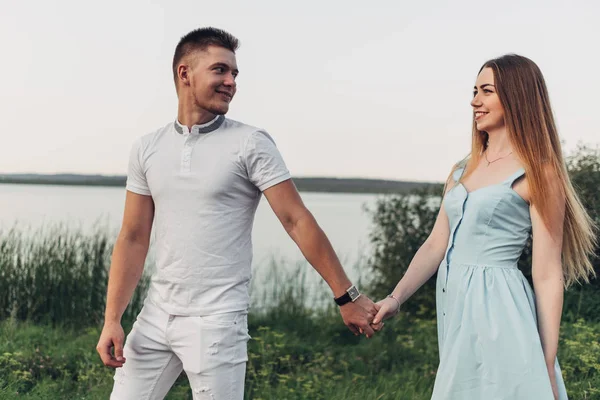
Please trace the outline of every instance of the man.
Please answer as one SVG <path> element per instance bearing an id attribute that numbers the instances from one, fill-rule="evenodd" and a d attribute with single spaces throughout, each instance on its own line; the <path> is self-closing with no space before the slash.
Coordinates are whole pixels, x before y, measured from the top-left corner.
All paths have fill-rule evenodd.
<path id="1" fill-rule="evenodd" d="M 369 326 L 378 309 L 369 298 L 360 295 L 347 277 L 327 238 L 303 204 L 280 154 L 270 136 L 264 131 L 224 117 L 235 94 L 238 71 L 235 53 L 239 41 L 227 32 L 212 28 L 203 28 L 191 32 L 182 38 L 176 49 L 173 62 L 173 72 L 179 101 L 177 121 L 139 139 L 133 146 L 130 156 L 123 224 L 115 245 L 110 271 L 104 325 L 97 349 L 105 365 L 117 368 L 111 400 L 162 399 L 183 369 L 187 373 L 195 398 L 242 399 L 246 364 L 248 293 L 252 259 L 251 230 L 254 216 L 262 192 L 290 236 L 297 244 L 307 259 L 328 283 L 338 304 L 345 324 L 356 334 L 365 333 L 369 338 L 379 326 Z M 157 270 L 152 278 L 147 298 L 123 349 L 124 333 L 121 324 L 121 317 L 142 274 L 154 222 Z"/>

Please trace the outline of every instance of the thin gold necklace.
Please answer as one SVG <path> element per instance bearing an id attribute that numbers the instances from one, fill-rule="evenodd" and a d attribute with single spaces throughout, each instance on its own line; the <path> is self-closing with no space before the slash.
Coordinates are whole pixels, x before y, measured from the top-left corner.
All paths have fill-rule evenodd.
<path id="1" fill-rule="evenodd" d="M 513 153 L 513 151 L 510 152 L 504 156 L 498 158 L 491 161 L 490 161 L 487 156 L 487 152 L 488 151 L 484 152 L 484 156 L 486 161 L 487 161 L 487 166 L 485 167 L 489 167 L 489 165 L 499 160 L 507 157 Z"/>

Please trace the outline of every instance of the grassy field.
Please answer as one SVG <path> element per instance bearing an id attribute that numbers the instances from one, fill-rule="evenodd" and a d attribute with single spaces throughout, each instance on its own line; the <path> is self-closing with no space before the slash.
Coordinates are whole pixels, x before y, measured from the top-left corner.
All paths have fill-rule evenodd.
<path id="1" fill-rule="evenodd" d="M 358 338 L 349 333 L 333 309 L 313 313 L 300 307 L 284 307 L 261 315 L 251 314 L 250 325 L 249 361 L 246 382 L 246 398 L 258 400 L 307 399 L 399 399 L 424 400 L 430 398 L 438 360 L 435 321 L 403 318 L 387 322 L 383 332 L 371 339 Z M 99 327 L 63 328 L 9 320 L 0 323 L 0 399 L 107 399 L 112 386 L 112 371 L 102 366 L 94 349 L 100 332 Z M 559 357 L 571 399 L 600 399 L 600 323 L 563 322 Z M 186 378 L 182 375 L 169 394 L 168 399 L 192 399 Z"/>
<path id="2" fill-rule="evenodd" d="M 95 348 L 100 332 L 111 244 L 104 233 L 85 234 L 56 229 L 25 237 L 15 231 L 0 233 L 0 399 L 107 399 L 112 386 L 112 371 L 101 364 Z M 302 301 L 308 291 L 301 273 L 293 273 L 288 278 L 271 274 L 274 279 L 268 298 L 269 307 L 259 304 L 250 312 L 249 325 L 251 337 L 246 382 L 246 398 L 257 400 L 338 400 L 429 399 L 438 363 L 436 323 L 430 312 L 405 314 L 397 319 L 387 322 L 384 331 L 370 339 L 353 336 L 342 323 L 335 307 L 308 308 Z M 600 399 L 600 320 L 578 320 L 578 312 L 566 312 L 561 331 L 559 357 L 571 399 Z M 192 399 L 185 375 L 181 375 L 167 399 Z M 126 314 L 126 331 L 141 305 L 146 278 Z M 579 303 L 589 304 L 597 294 L 591 293 L 584 299 L 579 296 Z M 324 289 L 323 297 L 330 294 Z"/>

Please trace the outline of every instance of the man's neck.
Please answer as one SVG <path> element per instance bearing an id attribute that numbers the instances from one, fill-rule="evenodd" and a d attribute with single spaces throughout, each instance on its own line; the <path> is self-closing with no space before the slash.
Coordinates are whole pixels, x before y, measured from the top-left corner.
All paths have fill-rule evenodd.
<path id="1" fill-rule="evenodd" d="M 205 124 L 213 120 L 217 115 L 206 110 L 197 108 L 187 107 L 180 103 L 178 110 L 178 120 L 180 124 L 186 126 L 191 130 L 194 125 L 200 125 Z"/>

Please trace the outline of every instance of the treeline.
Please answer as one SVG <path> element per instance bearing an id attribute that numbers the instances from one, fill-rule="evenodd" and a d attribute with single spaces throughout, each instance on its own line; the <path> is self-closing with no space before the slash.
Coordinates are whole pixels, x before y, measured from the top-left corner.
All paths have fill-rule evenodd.
<path id="1" fill-rule="evenodd" d="M 304 177 L 298 177 L 293 179 L 296 185 L 300 191 L 313 192 L 346 193 L 404 194 L 419 189 L 437 186 L 433 183 L 387 180 L 358 178 Z M 125 187 L 126 176 L 89 175 L 71 174 L 53 174 L 49 175 L 35 174 L 0 174 L 0 183 L 19 184 L 71 185 L 80 186 L 96 186 Z"/>

